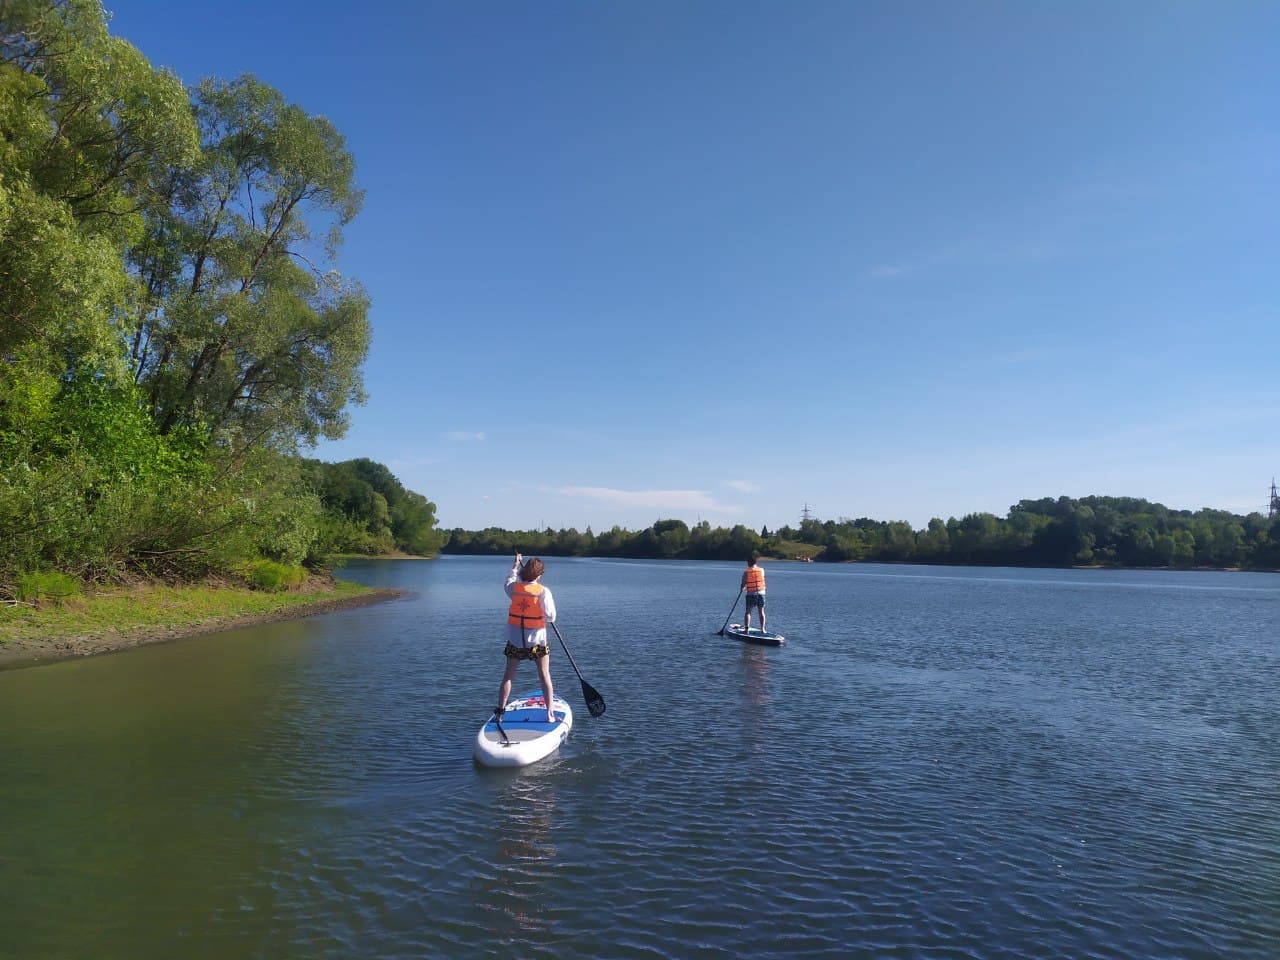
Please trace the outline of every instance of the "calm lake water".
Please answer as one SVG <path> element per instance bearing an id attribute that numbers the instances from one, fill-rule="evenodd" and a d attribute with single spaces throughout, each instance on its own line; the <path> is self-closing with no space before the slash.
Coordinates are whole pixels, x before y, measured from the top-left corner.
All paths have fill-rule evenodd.
<path id="1" fill-rule="evenodd" d="M 784 649 L 751 648 L 716 635 L 737 592 L 740 564 L 549 559 L 545 580 L 558 598 L 561 630 L 585 678 L 606 697 L 608 714 L 590 719 L 568 661 L 554 644 L 553 676 L 576 710 L 575 730 L 557 755 L 519 772 L 476 768 L 470 747 L 501 679 L 504 558 L 354 563 L 344 577 L 413 591 L 406 600 L 92 659 L 0 673 L 0 956 L 17 958 L 834 957 L 972 958 L 1260 958 L 1280 957 L 1280 575 L 769 564 L 769 625 L 789 638 Z M 516 691 L 536 688 L 536 671 L 525 665 Z"/>

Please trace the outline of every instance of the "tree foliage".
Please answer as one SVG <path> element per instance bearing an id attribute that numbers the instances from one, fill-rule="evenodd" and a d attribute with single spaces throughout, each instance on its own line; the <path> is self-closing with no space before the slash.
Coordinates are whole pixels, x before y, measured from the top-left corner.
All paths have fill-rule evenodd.
<path id="1" fill-rule="evenodd" d="M 0 356 L 10 362 L 60 373 L 66 365 L 93 365 L 107 374 L 122 372 L 117 325 L 135 292 L 121 251 L 141 234 L 143 207 L 148 203 L 156 172 L 192 163 L 196 154 L 196 129 L 184 87 L 170 73 L 154 70 L 133 46 L 108 34 L 100 5 L 90 0 L 8 0 L 2 5 L 0 77 Z"/>
<path id="2" fill-rule="evenodd" d="M 336 270 L 342 231 L 361 208 L 352 159 L 334 126 L 252 77 L 205 81 L 191 90 L 110 31 L 99 0 L 0 0 L 0 544 L 0 594 L 11 596 L 36 573 L 56 568 L 89 580 L 143 574 L 188 578 L 318 560 L 340 524 L 358 525 L 373 542 L 430 554 L 438 544 L 433 503 L 399 485 L 384 468 L 364 460 L 358 470 L 371 511 L 327 512 L 312 466 L 295 456 L 298 448 L 344 433 L 347 406 L 363 399 L 360 369 L 369 344 L 366 295 Z"/>
<path id="3" fill-rule="evenodd" d="M 331 266 L 343 228 L 358 212 L 362 196 L 353 183 L 354 165 L 342 138 L 325 118 L 310 116 L 251 75 L 230 82 L 205 80 L 193 94 L 203 152 L 194 167 L 174 171 L 164 184 L 163 201 L 147 211 L 145 235 L 130 255 L 143 291 L 129 350 L 135 379 L 145 387 L 152 412 L 162 431 L 198 424 L 231 446 L 313 444 L 319 437 L 339 437 L 346 427 L 345 406 L 363 399 L 359 366 L 368 350 L 367 299 L 359 286 L 345 282 Z"/>
<path id="4" fill-rule="evenodd" d="M 1280 518 L 1268 519 L 1256 513 L 1244 517 L 1216 510 L 1178 511 L 1135 498 L 1089 497 L 1078 500 L 1064 497 L 1019 501 L 1003 519 L 987 512 L 946 520 L 934 518 L 920 531 L 901 521 L 806 519 L 798 528 L 782 527 L 764 537 L 741 526 L 714 529 L 705 521 L 690 530 L 679 520 L 663 520 L 638 533 L 616 527 L 598 536 L 573 530 L 509 531 L 493 528 L 475 532 L 451 530 L 444 553 L 507 554 L 519 549 L 528 554 L 741 560 L 751 552 L 785 558 L 806 558 L 831 562 L 854 561 L 1031 566 L 1095 565 L 1153 567 L 1280 568 Z"/>
<path id="5" fill-rule="evenodd" d="M 325 512 L 325 532 L 318 549 L 329 554 L 353 553 L 374 555 L 400 551 L 420 556 L 431 556 L 438 553 L 447 536 L 436 528 L 435 504 L 422 495 L 405 489 L 385 465 L 362 458 L 334 464 L 311 460 L 305 463 L 310 486 L 316 491 Z"/>

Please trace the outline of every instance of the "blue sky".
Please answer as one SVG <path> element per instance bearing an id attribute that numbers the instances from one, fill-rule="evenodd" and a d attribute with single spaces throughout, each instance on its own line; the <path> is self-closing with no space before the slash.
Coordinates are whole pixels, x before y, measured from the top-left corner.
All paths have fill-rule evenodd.
<path id="1" fill-rule="evenodd" d="M 202 4 L 109 0 L 113 30 L 188 82 L 251 71 L 311 112 L 328 116 L 347 137 L 367 203 L 348 233 L 340 267 L 370 290 L 374 342 L 365 370 L 369 404 L 354 410 L 348 437 L 313 451 L 322 460 L 372 457 L 436 503 L 444 527 L 642 527 L 661 517 L 758 527 L 795 523 L 805 503 L 819 518 L 927 519 L 1006 509 L 1022 497 L 1103 494 L 1144 497 L 1178 508 L 1265 509 L 1267 486 L 1280 471 L 1280 111 L 1280 5 L 1257 2 L 640 2 L 333 3 L 304 0 Z"/>

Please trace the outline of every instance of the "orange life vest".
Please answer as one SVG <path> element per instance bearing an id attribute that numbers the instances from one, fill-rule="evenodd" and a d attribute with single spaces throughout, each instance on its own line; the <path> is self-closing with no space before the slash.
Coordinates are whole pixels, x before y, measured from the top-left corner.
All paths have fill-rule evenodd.
<path id="1" fill-rule="evenodd" d="M 745 588 L 747 593 L 757 594 L 765 592 L 765 578 L 763 570 L 757 566 L 747 567 L 746 574 L 746 584 Z"/>
<path id="2" fill-rule="evenodd" d="M 518 582 L 513 585 L 513 593 L 509 613 L 508 623 L 519 626 L 525 630 L 545 629 L 546 621 L 539 600 L 540 596 L 544 589 L 542 585 L 535 583 Z"/>

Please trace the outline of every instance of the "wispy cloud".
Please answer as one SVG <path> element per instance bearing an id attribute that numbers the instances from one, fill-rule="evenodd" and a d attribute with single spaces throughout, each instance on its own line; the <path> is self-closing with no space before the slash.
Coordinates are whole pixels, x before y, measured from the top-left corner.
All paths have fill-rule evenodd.
<path id="1" fill-rule="evenodd" d="M 731 479 L 723 482 L 724 486 L 742 493 L 754 493 L 758 492 L 762 489 L 757 485 L 748 481 Z"/>
<path id="2" fill-rule="evenodd" d="M 626 490 L 603 487 L 579 486 L 569 486 L 556 489 L 563 496 L 586 498 L 621 507 L 672 510 L 692 510 L 723 513 L 734 513 L 740 511 L 739 507 L 720 503 L 706 491 L 694 490 Z"/>
<path id="3" fill-rule="evenodd" d="M 483 441 L 487 438 L 485 432 L 457 431 L 447 431 L 442 436 L 447 440 L 456 442 Z"/>
<path id="4" fill-rule="evenodd" d="M 1172 188 L 1169 171 L 1161 173 L 1145 169 L 1126 171 L 1097 170 L 1032 197 L 1022 208 L 975 221 L 929 248 L 905 252 L 903 259 L 878 263 L 865 270 L 863 277 L 873 280 L 891 280 L 909 275 L 923 275 L 940 266 L 1053 263 L 1074 259 L 1088 253 L 1166 246 L 1178 237 L 1157 233 L 1138 235 L 1113 229 L 1117 216 L 1133 220 L 1145 219 L 1134 212 L 1146 210 Z"/>

